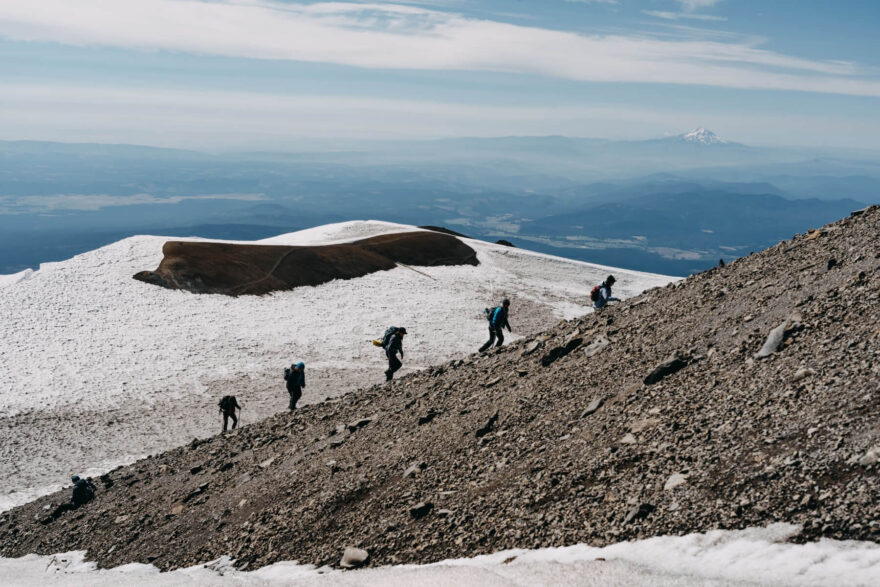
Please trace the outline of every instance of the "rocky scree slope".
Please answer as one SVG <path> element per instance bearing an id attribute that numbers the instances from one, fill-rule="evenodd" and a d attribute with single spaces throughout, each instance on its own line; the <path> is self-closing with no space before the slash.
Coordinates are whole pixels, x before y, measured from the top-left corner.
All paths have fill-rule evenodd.
<path id="1" fill-rule="evenodd" d="M 532 548 L 586 542 L 598 545 L 648 536 L 792 522 L 804 526 L 800 538 L 880 539 L 880 484 L 878 480 L 880 384 L 880 208 L 875 207 L 757 254 L 663 288 L 656 288 L 605 311 L 555 325 L 544 333 L 489 353 L 449 362 L 384 385 L 371 387 L 144 460 L 101 476 L 95 501 L 52 520 L 52 507 L 69 498 L 66 490 L 0 515 L 0 555 L 11 556 L 85 549 L 102 567 L 137 561 L 172 569 L 232 554 L 243 569 L 283 560 L 336 565 L 346 546 L 366 549 L 370 564 L 433 561 L 519 547 Z"/>

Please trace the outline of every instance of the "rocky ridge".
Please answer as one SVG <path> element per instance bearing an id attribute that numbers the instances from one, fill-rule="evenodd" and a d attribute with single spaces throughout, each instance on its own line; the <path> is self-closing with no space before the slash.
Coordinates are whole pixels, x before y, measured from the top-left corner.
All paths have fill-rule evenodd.
<path id="1" fill-rule="evenodd" d="M 880 541 L 878 462 L 880 455 L 880 270 L 880 208 L 873 207 L 833 224 L 675 284 L 653 290 L 604 311 L 560 323 L 540 334 L 495 351 L 442 364 L 383 386 L 367 388 L 146 459 L 99 478 L 99 496 L 85 507 L 54 519 L 49 514 L 69 493 L 59 492 L 0 515 L 0 554 L 6 557 L 84 549 L 103 567 L 137 561 L 172 570 L 229 554 L 245 569 L 284 559 L 319 564 L 373 564 L 432 561 L 519 547 L 532 548 L 586 542 L 598 545 L 646 536 L 764 525 L 781 520 L 802 525 L 801 541 L 822 537 Z"/>

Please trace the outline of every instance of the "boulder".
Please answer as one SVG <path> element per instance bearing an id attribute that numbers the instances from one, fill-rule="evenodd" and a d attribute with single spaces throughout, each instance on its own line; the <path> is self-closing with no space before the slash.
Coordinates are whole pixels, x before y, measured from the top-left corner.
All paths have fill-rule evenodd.
<path id="1" fill-rule="evenodd" d="M 350 569 L 357 568 L 366 564 L 369 558 L 369 552 L 363 549 L 351 547 L 346 547 L 340 561 L 339 566 L 346 569 Z"/>
<path id="2" fill-rule="evenodd" d="M 416 519 L 420 519 L 426 516 L 430 513 L 433 508 L 433 504 L 429 502 L 419 502 L 409 508 L 409 513 L 412 518 Z"/>
<path id="3" fill-rule="evenodd" d="M 602 406 L 604 402 L 604 398 L 599 398 L 592 401 L 587 407 L 581 415 L 581 418 L 584 418 L 596 412 Z"/>
<path id="4" fill-rule="evenodd" d="M 670 358 L 656 366 L 643 380 L 646 385 L 651 385 L 658 382 L 667 376 L 673 374 L 687 366 L 688 362 L 682 357 L 678 355 L 673 355 Z"/>

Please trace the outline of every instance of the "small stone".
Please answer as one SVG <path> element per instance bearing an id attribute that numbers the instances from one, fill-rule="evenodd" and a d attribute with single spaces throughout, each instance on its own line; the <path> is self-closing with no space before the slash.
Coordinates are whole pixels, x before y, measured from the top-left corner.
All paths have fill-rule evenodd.
<path id="1" fill-rule="evenodd" d="M 634 506 L 627 514 L 624 520 L 625 525 L 633 521 L 647 517 L 652 512 L 656 509 L 652 504 L 646 503 L 641 503 L 641 504 Z"/>
<path id="2" fill-rule="evenodd" d="M 521 356 L 525 356 L 529 355 L 533 353 L 541 347 L 542 341 L 540 340 L 534 340 L 528 344 L 524 350 L 521 354 Z"/>
<path id="3" fill-rule="evenodd" d="M 762 348 L 755 354 L 755 358 L 765 358 L 775 353 L 782 344 L 787 327 L 789 322 L 786 320 L 773 329 L 769 334 Z"/>
<path id="4" fill-rule="evenodd" d="M 479 438 L 483 437 L 491 431 L 497 421 L 499 416 L 498 412 L 495 412 L 489 419 L 486 424 L 475 432 L 476 437 Z"/>
<path id="5" fill-rule="evenodd" d="M 441 518 L 445 518 L 450 516 L 454 513 L 451 510 L 447 509 L 440 509 L 435 512 L 435 515 Z"/>
<path id="6" fill-rule="evenodd" d="M 171 509 L 171 514 L 174 515 L 179 515 L 185 508 L 186 507 L 182 504 L 175 504 Z"/>
<path id="7" fill-rule="evenodd" d="M 348 425 L 348 430 L 352 433 L 358 429 L 363 427 L 374 421 L 375 417 L 366 417 L 358 420 Z"/>
<path id="8" fill-rule="evenodd" d="M 420 502 L 409 508 L 409 513 L 412 518 L 416 519 L 420 519 L 428 515 L 433 508 L 433 504 L 429 502 Z"/>
<path id="9" fill-rule="evenodd" d="M 274 456 L 270 458 L 263 461 L 259 464 L 260 468 L 266 469 L 272 465 L 276 458 Z"/>
<path id="10" fill-rule="evenodd" d="M 403 474 L 403 478 L 408 478 L 416 475 L 423 470 L 427 468 L 427 464 L 423 462 L 415 462 L 406 469 Z"/>
<path id="11" fill-rule="evenodd" d="M 630 423 L 630 431 L 634 433 L 638 433 L 655 426 L 659 423 L 659 420 L 655 418 L 649 418 L 641 420 Z"/>
<path id="12" fill-rule="evenodd" d="M 800 381 L 808 377 L 815 375 L 817 373 L 813 369 L 807 368 L 799 368 L 792 377 L 791 381 L 796 382 Z"/>
<path id="13" fill-rule="evenodd" d="M 658 382 L 667 376 L 673 374 L 687 366 L 688 362 L 681 357 L 674 355 L 670 357 L 670 358 L 656 366 L 644 379 L 644 383 L 647 385 L 651 385 Z"/>
<path id="14" fill-rule="evenodd" d="M 850 459 L 850 464 L 858 464 L 865 467 L 875 464 L 880 460 L 880 445 L 876 445 L 871 448 L 864 454 Z"/>
<path id="15" fill-rule="evenodd" d="M 587 407 L 581 415 L 581 419 L 587 417 L 594 413 L 602 406 L 604 402 L 604 398 L 599 398 L 592 401 Z"/>
<path id="16" fill-rule="evenodd" d="M 357 568 L 365 564 L 369 558 L 369 554 L 367 550 L 351 547 L 346 547 L 339 563 L 340 567 L 348 569 Z"/>
<path id="17" fill-rule="evenodd" d="M 670 476 L 664 485 L 663 490 L 670 490 L 681 485 L 685 483 L 688 477 L 688 474 L 679 473 L 675 473 Z"/>
<path id="18" fill-rule="evenodd" d="M 190 470 L 190 474 L 194 474 L 193 475 L 197 474 L 203 470 L 201 469 L 203 469 L 201 465 L 193 466 Z"/>
<path id="19" fill-rule="evenodd" d="M 598 337 L 598 338 L 585 347 L 584 350 L 586 357 L 591 357 L 595 355 L 607 347 L 611 344 L 607 338 L 603 337 Z"/>
<path id="20" fill-rule="evenodd" d="M 623 444 L 636 444 L 637 440 L 633 434 L 629 433 L 627 434 L 618 441 Z"/>
<path id="21" fill-rule="evenodd" d="M 501 377 L 497 377 L 485 383 L 485 387 L 488 388 L 493 386 L 501 382 L 502 378 Z"/>

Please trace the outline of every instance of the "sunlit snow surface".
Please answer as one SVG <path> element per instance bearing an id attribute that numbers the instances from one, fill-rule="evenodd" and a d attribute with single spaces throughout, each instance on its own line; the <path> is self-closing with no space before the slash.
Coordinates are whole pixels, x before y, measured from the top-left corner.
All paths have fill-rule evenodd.
<path id="1" fill-rule="evenodd" d="M 158 267 L 166 237 L 136 236 L 40 269 L 0 278 L 0 465 L 6 477 L 16 481 L 0 490 L 0 511 L 60 488 L 74 471 L 89 476 L 218 432 L 217 400 L 229 392 L 239 397 L 244 425 L 286 409 L 288 400 L 281 375 L 283 367 L 301 359 L 307 366 L 307 386 L 301 403 L 311 403 L 384 381 L 385 356 L 369 342 L 392 324 L 408 327 L 403 373 L 473 353 L 488 336 L 482 309 L 510 296 L 512 340 L 524 332 L 537 332 L 559 321 L 589 312 L 588 291 L 610 272 L 618 278 L 614 293 L 624 298 L 670 281 L 669 277 L 608 268 L 477 241 L 466 241 L 478 252 L 480 266 L 397 268 L 358 278 L 260 296 L 199 295 L 156 287 L 132 279 L 133 273 Z M 328 225 L 267 239 L 262 244 L 311 245 L 351 241 L 415 228 L 370 220 Z"/>
<path id="2" fill-rule="evenodd" d="M 226 558 L 201 566 L 162 573 L 150 565 L 133 564 L 98 572 L 92 563 L 84 563 L 82 552 L 48 556 L 31 555 L 18 559 L 0 559 L 0 578 L 8 585 L 106 586 L 124 584 L 128 587 L 194 585 L 266 586 L 285 585 L 308 587 L 341 586 L 395 587 L 486 586 L 576 585 L 607 587 L 639 585 L 665 586 L 730 585 L 855 586 L 880 584 L 880 544 L 827 540 L 798 546 L 783 541 L 798 532 L 797 526 L 776 523 L 768 528 L 739 531 L 720 531 L 676 537 L 660 537 L 596 548 L 583 545 L 539 550 L 511 550 L 480 557 L 445 561 L 431 565 L 386 567 L 356 571 L 340 571 L 282 562 L 251 572 L 236 571 Z"/>

